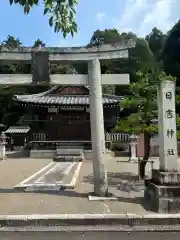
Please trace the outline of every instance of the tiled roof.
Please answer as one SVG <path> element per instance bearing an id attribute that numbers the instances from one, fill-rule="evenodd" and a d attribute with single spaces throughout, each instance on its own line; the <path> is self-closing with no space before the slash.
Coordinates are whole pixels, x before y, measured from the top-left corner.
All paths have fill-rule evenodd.
<path id="1" fill-rule="evenodd" d="M 53 88 L 45 92 L 36 94 L 26 95 L 15 95 L 13 99 L 15 101 L 17 101 L 23 103 L 37 104 L 52 105 L 89 105 L 89 95 L 56 95 L 52 93 L 57 89 L 57 87 L 53 87 Z M 122 98 L 123 97 L 108 95 L 103 95 L 102 100 L 104 105 L 105 104 L 117 104 Z"/>
<path id="2" fill-rule="evenodd" d="M 21 96 L 16 96 L 16 101 L 19 101 L 23 103 L 39 104 L 60 105 L 89 105 L 89 96 L 84 95 L 78 96 L 73 95 L 63 96 L 41 96 L 43 97 L 36 96 L 25 95 Z M 102 101 L 103 99 L 103 104 L 115 104 L 119 102 L 120 100 L 121 99 L 114 98 L 111 96 L 103 96 Z"/>
<path id="3" fill-rule="evenodd" d="M 25 134 L 29 132 L 30 131 L 30 127 L 28 126 L 12 126 L 8 128 L 5 132 L 7 134 Z"/>

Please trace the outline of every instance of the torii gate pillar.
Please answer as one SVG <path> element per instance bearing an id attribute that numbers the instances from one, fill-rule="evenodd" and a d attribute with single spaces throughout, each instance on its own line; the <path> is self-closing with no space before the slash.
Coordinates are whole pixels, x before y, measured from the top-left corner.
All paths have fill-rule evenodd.
<path id="1" fill-rule="evenodd" d="M 88 62 L 88 70 L 89 84 L 90 106 L 90 113 L 91 129 L 92 151 L 93 168 L 94 178 L 94 193 L 98 196 L 105 196 L 108 192 L 107 172 L 104 153 L 105 155 L 105 146 L 104 123 L 103 109 L 102 100 L 102 95 L 101 76 L 101 72 L 100 63 L 98 59 L 93 59 Z"/>

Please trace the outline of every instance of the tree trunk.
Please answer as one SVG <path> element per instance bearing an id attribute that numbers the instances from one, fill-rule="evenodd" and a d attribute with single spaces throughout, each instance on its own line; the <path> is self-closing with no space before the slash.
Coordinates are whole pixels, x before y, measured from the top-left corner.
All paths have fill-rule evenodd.
<path id="1" fill-rule="evenodd" d="M 149 158 L 150 154 L 150 141 L 151 137 L 149 133 L 144 133 L 144 156 L 143 161 L 140 162 L 140 178 L 143 179 L 144 179 L 145 175 L 145 170 L 146 164 Z"/>

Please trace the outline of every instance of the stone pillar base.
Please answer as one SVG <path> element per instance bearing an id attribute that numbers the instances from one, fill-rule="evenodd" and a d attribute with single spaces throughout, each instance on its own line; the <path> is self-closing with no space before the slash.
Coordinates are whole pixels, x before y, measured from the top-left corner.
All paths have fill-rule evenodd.
<path id="1" fill-rule="evenodd" d="M 148 180 L 145 180 L 145 182 L 144 199 L 148 208 L 148 210 L 153 211 L 160 213 L 176 213 L 180 212 L 180 172 L 169 172 L 157 170 L 152 170 L 152 179 Z"/>

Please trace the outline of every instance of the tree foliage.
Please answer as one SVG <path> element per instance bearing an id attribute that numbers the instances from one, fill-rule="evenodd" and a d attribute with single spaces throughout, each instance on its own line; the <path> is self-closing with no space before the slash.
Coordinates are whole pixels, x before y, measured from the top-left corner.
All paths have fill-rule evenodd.
<path id="1" fill-rule="evenodd" d="M 137 72 L 136 77 L 136 81 L 130 85 L 129 90 L 129 94 L 120 102 L 120 107 L 124 109 L 129 109 L 129 115 L 125 119 L 121 119 L 117 124 L 115 130 L 119 132 L 134 133 L 138 134 L 141 133 L 147 133 L 150 135 L 157 133 L 157 87 L 160 82 L 165 79 L 174 81 L 174 78 L 165 74 L 165 72 L 160 72 L 152 70 L 147 70 L 143 72 Z"/>
<path id="2" fill-rule="evenodd" d="M 78 4 L 78 0 L 42 0 L 44 1 L 36 0 L 9 0 L 10 4 L 18 4 L 23 7 L 24 11 L 25 14 L 29 14 L 30 11 L 33 6 L 37 6 L 38 4 L 43 3 L 44 7 L 44 15 L 48 15 L 49 19 L 49 26 L 54 27 L 54 31 L 57 32 L 62 32 L 64 37 L 65 37 L 69 34 L 74 35 L 77 31 L 77 25 L 75 19 L 76 12 L 74 7 Z"/>
<path id="3" fill-rule="evenodd" d="M 33 47 L 37 47 L 42 46 L 40 47 L 45 47 L 46 44 L 41 40 L 39 38 L 36 40 L 35 41 L 33 45 Z"/>
<path id="4" fill-rule="evenodd" d="M 97 47 L 102 45 L 103 44 L 111 44 L 118 43 L 121 39 L 120 40 L 120 35 L 118 31 L 119 30 L 113 29 L 104 29 L 106 30 L 101 31 L 103 30 L 96 30 L 93 34 L 88 45 L 89 46 L 97 46 Z"/>
<path id="5" fill-rule="evenodd" d="M 164 54 L 168 55 L 169 57 L 175 61 L 180 62 L 180 44 L 179 40 L 180 34 L 180 21 L 178 21 L 168 34 L 167 39 L 165 43 L 164 50 Z"/>
<path id="6" fill-rule="evenodd" d="M 118 122 L 114 130 L 117 132 L 123 132 L 131 134 L 133 133 L 137 134 L 144 133 L 144 160 L 140 164 L 140 175 L 143 179 L 145 175 L 145 167 L 150 155 L 150 140 L 153 134 L 157 134 L 158 130 L 157 119 L 158 119 L 157 98 L 157 88 L 161 81 L 165 80 L 169 80 L 173 81 L 175 80 L 172 76 L 167 76 L 165 72 L 159 72 L 159 70 L 147 70 L 143 72 L 140 71 L 136 73 L 136 81 L 130 85 L 129 90 L 129 95 L 125 96 L 124 100 L 121 100 L 120 107 L 124 109 L 128 109 L 128 116 Z M 180 123 L 179 115 L 177 117 L 177 124 Z M 179 129 L 180 125 L 179 124 L 177 129 Z M 179 137 L 179 132 L 177 131 L 178 135 Z"/>
<path id="7" fill-rule="evenodd" d="M 145 38 L 148 43 L 150 49 L 154 56 L 156 60 L 157 61 L 161 61 L 162 59 L 163 49 L 167 36 L 161 31 L 155 27 L 155 28 L 152 29 L 152 30 Z"/>
<path id="8" fill-rule="evenodd" d="M 162 60 L 163 62 L 163 66 L 166 72 L 177 78 L 177 86 L 180 86 L 180 41 L 179 43 L 180 35 L 180 22 L 179 20 L 169 32 L 168 31 L 167 37 L 163 50 L 163 56 Z"/>
<path id="9" fill-rule="evenodd" d="M 23 44 L 21 43 L 19 38 L 15 38 L 14 36 L 9 35 L 8 34 L 7 39 L 3 40 L 2 44 L 1 42 L 1 47 L 4 47 L 9 49 L 13 49 L 17 48 Z"/>
<path id="10" fill-rule="evenodd" d="M 19 38 L 15 38 L 14 36 L 8 35 L 6 39 L 2 41 L 1 45 L 1 49 L 2 47 L 4 48 L 11 49 L 15 49 L 22 45 L 22 44 Z M 20 65 L 17 63 L 10 63 L 5 61 L 1 61 L 0 66 L 0 72 L 5 73 L 15 73 L 20 69 Z"/>

